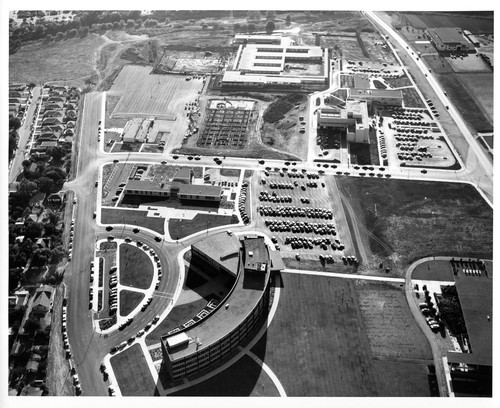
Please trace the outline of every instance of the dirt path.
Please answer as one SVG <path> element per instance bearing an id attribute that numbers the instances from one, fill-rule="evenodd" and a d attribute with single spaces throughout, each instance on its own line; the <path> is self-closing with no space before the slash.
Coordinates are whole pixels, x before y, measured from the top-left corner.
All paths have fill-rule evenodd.
<path id="1" fill-rule="evenodd" d="M 65 353 L 62 339 L 61 328 L 62 305 L 63 293 L 63 288 L 60 284 L 56 289 L 52 317 L 52 323 L 49 347 L 46 381 L 50 396 L 74 396 L 74 390 L 71 379 L 70 371 L 68 362 L 65 358 Z"/>

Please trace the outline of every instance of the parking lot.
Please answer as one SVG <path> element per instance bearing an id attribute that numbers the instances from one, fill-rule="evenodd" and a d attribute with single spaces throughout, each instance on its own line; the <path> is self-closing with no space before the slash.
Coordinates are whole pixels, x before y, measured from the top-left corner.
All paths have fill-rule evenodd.
<path id="1" fill-rule="evenodd" d="M 291 168 L 275 169 L 267 169 L 261 173 L 259 189 L 254 192 L 257 203 L 257 226 L 268 234 L 284 256 L 293 257 L 299 260 L 300 258 L 322 260 L 326 262 L 337 262 L 342 260 L 345 248 L 341 237 L 338 233 L 335 218 L 335 213 L 330 202 L 324 176 L 316 172 L 299 171 L 292 166 Z"/>
<path id="2" fill-rule="evenodd" d="M 409 167 L 413 166 L 446 168 L 454 165 L 456 161 L 450 149 L 445 141 L 444 136 L 430 112 L 424 109 L 391 108 L 383 112 L 384 121 L 377 124 L 377 135 L 381 158 L 385 160 L 389 159 L 389 163 L 399 163 L 400 166 Z"/>

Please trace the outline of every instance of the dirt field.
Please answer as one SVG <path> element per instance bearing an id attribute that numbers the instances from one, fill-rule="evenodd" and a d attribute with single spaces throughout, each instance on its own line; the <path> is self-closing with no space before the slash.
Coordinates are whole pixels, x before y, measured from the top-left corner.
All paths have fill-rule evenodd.
<path id="1" fill-rule="evenodd" d="M 404 284 L 380 282 L 356 281 L 355 289 L 357 294 L 372 354 L 375 357 L 388 357 L 395 360 L 401 359 L 426 360 L 432 364 L 432 353 L 427 340 L 420 328 L 416 323 L 408 306 L 404 291 Z"/>
<path id="2" fill-rule="evenodd" d="M 47 361 L 47 370 L 46 381 L 50 396 L 75 396 L 75 390 L 72 383 L 68 361 L 65 358 L 64 346 L 62 340 L 61 327 L 62 305 L 63 291 L 61 286 L 57 286 L 53 310 L 53 319 L 51 328 L 52 332 L 50 337 L 49 350 Z"/>
<path id="3" fill-rule="evenodd" d="M 401 395 L 401 390 L 391 387 L 383 387 L 381 383 L 386 381 L 387 377 L 394 378 L 394 373 L 380 371 L 371 351 L 364 321 L 358 301 L 356 285 L 353 281 L 335 278 L 293 275 L 284 273 L 280 304 L 267 333 L 252 350 L 272 368 L 289 396 L 332 396 L 336 397 L 385 396 Z M 411 377 L 407 381 L 415 383 L 405 396 L 426 396 L 425 387 L 426 381 L 410 372 Z"/>
<path id="4" fill-rule="evenodd" d="M 184 76 L 178 75 L 150 75 L 151 67 L 145 66 L 125 66 L 119 74 L 109 92 L 111 95 L 122 95 L 112 114 L 115 116 L 153 115 L 174 118 L 184 114 L 184 106 L 186 102 L 193 100 L 201 89 L 202 85 L 201 80 L 196 80 L 186 81 Z"/>
<path id="5" fill-rule="evenodd" d="M 75 80 L 89 76 L 93 74 L 94 55 L 97 49 L 104 42 L 97 34 L 90 34 L 83 39 L 72 39 L 46 44 L 38 42 L 24 46 L 14 55 L 9 56 L 9 82 L 23 82 L 41 84 L 48 81 Z"/>
<path id="6" fill-rule="evenodd" d="M 392 274 L 401 274 L 408 264 L 419 258 L 438 255 L 479 257 L 489 259 L 492 255 L 493 212 L 473 187 L 467 185 L 430 182 L 420 182 L 404 180 L 388 180 L 339 178 L 338 183 L 341 192 L 355 209 L 360 208 L 363 240 L 368 238 L 370 250 L 382 260 L 392 266 Z"/>
<path id="7" fill-rule="evenodd" d="M 459 27 L 465 30 L 468 30 L 475 34 L 486 33 L 493 33 L 493 13 L 491 13 L 489 18 L 482 17 L 477 15 L 466 15 L 467 13 L 460 14 L 446 13 L 431 12 L 427 13 L 405 13 L 403 14 L 415 28 L 440 27 Z"/>

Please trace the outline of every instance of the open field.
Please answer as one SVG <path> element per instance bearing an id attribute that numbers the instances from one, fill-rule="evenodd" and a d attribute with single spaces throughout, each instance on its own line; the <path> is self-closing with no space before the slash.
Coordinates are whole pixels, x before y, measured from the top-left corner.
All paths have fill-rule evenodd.
<path id="1" fill-rule="evenodd" d="M 138 344 L 134 344 L 133 346 L 115 356 L 111 357 L 110 362 L 119 385 L 121 392 L 123 396 L 154 396 L 157 389 L 146 362 L 141 348 Z"/>
<path id="2" fill-rule="evenodd" d="M 374 365 L 379 373 L 383 376 L 384 380 L 380 385 L 380 395 L 395 397 L 422 397 L 439 396 L 439 394 L 433 393 L 429 385 L 434 376 L 430 374 L 429 366 L 424 362 L 397 360 L 388 360 L 374 357 Z"/>
<path id="3" fill-rule="evenodd" d="M 447 92 L 449 97 L 453 102 L 455 106 L 459 111 L 464 121 L 476 131 L 488 130 L 492 129 L 492 124 L 479 105 L 475 96 L 476 95 L 471 94 L 468 87 L 464 87 L 460 80 L 457 81 L 457 76 L 460 78 L 463 74 L 443 74 L 439 76 L 439 81 Z"/>
<path id="4" fill-rule="evenodd" d="M 104 224 L 120 224 L 125 223 L 147 228 L 164 235 L 164 229 L 165 219 L 160 217 L 147 217 L 147 211 L 131 210 L 124 210 L 113 208 L 102 208 L 101 217 L 101 222 Z"/>
<path id="5" fill-rule="evenodd" d="M 402 390 L 380 384 L 387 378 L 396 378 L 398 373 L 382 371 L 372 355 L 364 321 L 358 300 L 355 281 L 336 278 L 294 275 L 282 273 L 283 286 L 280 297 L 280 305 L 266 334 L 252 350 L 272 368 L 289 396 L 400 396 Z M 427 396 L 426 383 L 421 377 L 413 376 L 406 380 L 407 385 L 413 381 L 415 386 L 404 396 Z M 397 327 L 391 329 L 400 332 Z"/>
<path id="6" fill-rule="evenodd" d="M 251 357 L 245 355 L 230 367 L 217 375 L 201 383 L 172 394 L 174 396 L 186 396 L 237 397 L 252 396 L 279 397 L 278 391 L 269 377 Z"/>
<path id="7" fill-rule="evenodd" d="M 238 220 L 236 216 L 215 215 L 209 214 L 197 214 L 192 220 L 182 219 L 169 219 L 168 226 L 170 236 L 174 239 L 181 239 L 197 232 L 224 225 L 229 225 L 238 223 Z"/>
<path id="8" fill-rule="evenodd" d="M 150 257 L 141 249 L 130 244 L 122 243 L 120 246 L 120 259 L 119 261 L 120 269 L 119 273 L 121 285 L 130 286 L 141 289 L 146 289 L 151 286 L 153 275 L 153 265 Z"/>
<path id="9" fill-rule="evenodd" d="M 130 65 L 123 68 L 108 93 L 116 95 L 122 95 L 112 114 L 114 116 L 146 116 L 151 115 L 172 120 L 175 120 L 181 113 L 184 114 L 184 107 L 185 103 L 195 98 L 202 87 L 201 80 L 196 80 L 186 81 L 185 76 L 179 75 L 158 75 L 150 74 L 152 68 L 148 66 L 134 66 Z"/>
<path id="10" fill-rule="evenodd" d="M 369 240 L 371 251 L 396 266 L 392 272 L 401 274 L 408 264 L 422 257 L 442 255 L 451 256 L 466 256 L 490 259 L 493 252 L 493 211 L 472 186 L 462 184 L 397 180 L 392 180 L 338 178 L 338 184 L 341 192 L 355 208 L 363 208 L 361 222 L 366 230 L 363 234 Z"/>
<path id="11" fill-rule="evenodd" d="M 143 293 L 132 291 L 125 290 L 121 289 L 120 292 L 120 308 L 119 312 L 121 316 L 126 316 L 129 314 L 141 303 L 145 296 Z"/>
<path id="12" fill-rule="evenodd" d="M 356 281 L 355 287 L 371 350 L 373 357 L 384 357 L 393 360 L 407 359 L 414 360 L 429 360 L 425 363 L 432 363 L 432 354 L 427 339 L 415 321 L 406 300 L 403 283 Z"/>
<path id="13" fill-rule="evenodd" d="M 97 34 L 90 34 L 83 39 L 72 39 L 46 44 L 38 42 L 23 46 L 16 54 L 9 56 L 9 82 L 23 82 L 41 84 L 48 81 L 57 81 L 79 79 L 93 74 L 93 63 L 94 55 L 97 49 L 104 41 Z"/>
<path id="14" fill-rule="evenodd" d="M 494 104 L 493 93 L 493 73 L 489 72 L 490 73 L 463 73 L 455 76 L 460 82 L 469 92 L 473 96 L 476 103 L 486 117 L 493 128 L 493 121 L 494 113 L 493 108 Z"/>
<path id="15" fill-rule="evenodd" d="M 491 12 L 489 18 L 476 14 L 473 12 L 469 13 L 465 12 L 461 13 L 455 13 L 423 12 L 421 13 L 417 12 L 415 13 L 402 13 L 410 22 L 412 26 L 417 28 L 440 27 L 459 27 L 465 30 L 468 30 L 475 34 L 486 33 L 493 33 L 493 13 Z M 482 12 L 483 15 L 487 13 Z"/>

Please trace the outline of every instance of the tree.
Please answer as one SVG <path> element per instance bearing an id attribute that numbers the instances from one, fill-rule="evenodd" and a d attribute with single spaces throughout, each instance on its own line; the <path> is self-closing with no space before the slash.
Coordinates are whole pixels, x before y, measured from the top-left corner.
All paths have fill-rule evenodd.
<path id="1" fill-rule="evenodd" d="M 268 21 L 265 28 L 267 34 L 271 34 L 274 31 L 275 27 L 275 23 L 272 21 Z"/>
<path id="2" fill-rule="evenodd" d="M 52 179 L 45 176 L 41 176 L 37 181 L 38 189 L 42 192 L 48 194 L 53 191 L 54 186 L 54 182 Z"/>
<path id="3" fill-rule="evenodd" d="M 114 21 L 116 22 L 113 22 L 112 27 L 113 30 L 118 30 L 120 29 L 120 25 L 118 21 Z"/>
<path id="4" fill-rule="evenodd" d="M 117 22 L 121 20 L 122 18 L 121 14 L 120 13 L 115 11 L 110 14 L 110 18 L 109 16 L 111 22 Z"/>
<path id="5" fill-rule="evenodd" d="M 54 38 L 51 34 L 47 34 L 43 41 L 44 44 L 47 44 L 53 41 L 54 39 Z"/>
<path id="6" fill-rule="evenodd" d="M 134 28 L 135 24 L 135 21 L 131 19 L 128 19 L 126 23 L 126 27 L 127 29 L 131 29 Z"/>
<path id="7" fill-rule="evenodd" d="M 49 261 L 51 257 L 51 250 L 47 248 L 39 248 L 34 250 L 33 255 L 32 261 L 32 265 L 37 266 L 42 266 L 46 265 Z"/>
<path id="8" fill-rule="evenodd" d="M 75 38 L 77 36 L 78 32 L 79 31 L 75 28 L 70 30 L 67 33 L 67 38 Z"/>
<path id="9" fill-rule="evenodd" d="M 35 194 L 37 190 L 37 186 L 36 183 L 23 179 L 17 186 L 17 193 L 27 199 L 31 198 L 31 196 Z"/>
<path id="10" fill-rule="evenodd" d="M 235 23 L 237 24 L 234 24 L 233 29 L 235 33 L 237 33 L 241 32 L 241 25 L 239 23 Z"/>
<path id="11" fill-rule="evenodd" d="M 80 28 L 79 33 L 79 37 L 82 38 L 86 37 L 88 35 L 89 31 L 89 27 L 88 26 L 84 26 Z"/>
<path id="12" fill-rule="evenodd" d="M 142 25 L 142 19 L 138 18 L 135 23 L 136 23 L 136 28 L 140 28 Z"/>
<path id="13" fill-rule="evenodd" d="M 59 161 L 64 157 L 65 153 L 64 149 L 62 147 L 58 146 L 54 146 L 47 149 L 47 155 L 48 155 L 52 157 L 54 161 Z"/>
<path id="14" fill-rule="evenodd" d="M 21 124 L 21 122 L 19 118 L 13 116 L 9 116 L 9 130 L 16 130 L 20 128 Z"/>
<path id="15" fill-rule="evenodd" d="M 58 32 L 55 37 L 56 38 L 54 38 L 56 42 L 57 42 L 61 41 L 64 37 L 64 34 L 62 32 Z"/>
<path id="16" fill-rule="evenodd" d="M 248 32 L 251 33 L 255 31 L 256 29 L 256 25 L 253 23 L 249 23 L 248 26 Z"/>
<path id="17" fill-rule="evenodd" d="M 66 254 L 66 250 L 61 246 L 58 246 L 53 249 L 52 248 L 50 262 L 53 264 L 55 264 L 61 261 Z"/>
<path id="18" fill-rule="evenodd" d="M 25 231 L 24 233 L 26 238 L 28 238 L 33 239 L 38 238 L 42 235 L 43 229 L 43 225 L 40 223 L 30 221 L 32 222 L 27 222 L 25 226 Z M 21 245 L 20 248 L 24 249 Z M 25 243 L 24 241 L 23 244 Z"/>
<path id="19" fill-rule="evenodd" d="M 290 26 L 291 24 L 291 16 L 289 15 L 287 15 L 285 21 L 286 26 Z"/>
<path id="20" fill-rule="evenodd" d="M 201 25 L 201 26 L 203 30 L 206 30 L 208 28 L 208 24 L 204 23 Z"/>
<path id="21" fill-rule="evenodd" d="M 30 318 L 28 319 L 27 319 L 24 325 L 24 330 L 31 335 L 34 335 L 36 331 L 40 330 L 40 324 L 38 321 L 31 318 Z"/>

